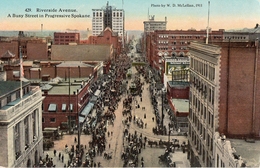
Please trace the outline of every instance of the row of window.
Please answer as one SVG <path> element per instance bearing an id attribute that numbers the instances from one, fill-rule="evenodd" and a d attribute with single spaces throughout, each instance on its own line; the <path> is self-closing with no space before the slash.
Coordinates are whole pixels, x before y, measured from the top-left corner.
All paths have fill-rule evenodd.
<path id="1" fill-rule="evenodd" d="M 210 64 L 205 63 L 207 62 L 203 62 L 200 60 L 196 59 L 192 57 L 191 56 L 190 64 L 190 68 L 197 72 L 198 73 L 211 81 L 214 81 L 215 79 L 215 69 L 214 65 Z"/>
<path id="2" fill-rule="evenodd" d="M 121 12 L 113 12 L 113 17 L 122 17 L 123 15 L 123 13 Z"/>
<path id="3" fill-rule="evenodd" d="M 168 45 L 168 44 L 172 45 L 170 44 L 175 45 L 180 45 L 178 44 L 183 45 L 188 45 L 191 43 L 188 41 L 182 41 L 178 42 L 174 41 L 173 42 L 165 41 L 158 41 L 159 44 L 165 44 Z"/>
<path id="4" fill-rule="evenodd" d="M 7 104 L 16 100 L 19 98 L 20 98 L 20 90 L 14 92 L 13 93 L 8 95 L 9 96 L 4 97 L 1 99 L 0 100 L 0 108 L 1 108 L 7 105 Z M 25 87 L 24 89 L 23 87 L 23 95 L 27 94 L 29 91 L 29 87 Z"/>
<path id="5" fill-rule="evenodd" d="M 21 121 L 14 126 L 14 147 L 15 158 L 17 159 L 21 156 L 22 152 L 23 151 L 28 149 L 30 144 L 36 140 L 35 138 L 38 137 L 38 131 L 40 130 L 37 131 L 38 128 L 36 123 L 39 122 L 36 117 L 37 115 L 37 110 L 33 110 L 35 111 L 30 115 L 29 115 L 22 121 Z M 30 129 L 29 124 L 29 118 L 31 118 L 32 123 L 32 127 Z M 22 141 L 22 137 L 23 135 L 24 139 Z M 32 137 L 31 141 L 30 138 L 30 137 Z M 24 148 L 24 149 L 21 148 L 25 147 Z M 30 136 L 31 135 L 33 136 Z"/>
<path id="6" fill-rule="evenodd" d="M 55 36 L 55 39 L 62 38 L 75 38 L 75 36 Z"/>
<path id="7" fill-rule="evenodd" d="M 193 130 L 192 129 L 191 125 L 189 125 L 189 130 L 190 136 L 192 140 L 191 145 L 196 147 L 196 151 L 199 155 L 204 163 L 205 163 L 206 167 L 212 167 L 212 163 L 210 157 L 209 158 L 209 153 L 213 153 L 213 140 L 211 136 L 210 135 L 205 133 L 204 137 L 201 135 L 197 135 L 195 131 Z M 206 143 L 206 144 L 204 143 L 205 141 Z M 210 152 L 207 151 L 209 150 Z"/>
<path id="8" fill-rule="evenodd" d="M 204 35 L 192 35 L 188 36 L 178 35 L 158 35 L 159 38 L 163 38 L 170 39 L 168 38 L 175 39 L 202 39 L 206 37 L 206 35 L 202 34 Z M 213 37 L 215 39 L 222 39 L 222 35 L 218 35 L 220 36 L 210 36 Z"/>
<path id="9" fill-rule="evenodd" d="M 246 36 L 225 36 L 225 39 L 246 39 Z M 247 37 L 248 37 L 248 36 L 247 35 Z"/>
<path id="10" fill-rule="evenodd" d="M 187 50 L 187 47 L 185 46 L 178 47 L 174 46 L 170 48 L 172 49 L 173 50 Z M 159 46 L 158 49 L 159 50 L 169 50 L 171 49 L 168 47 Z"/>
<path id="11" fill-rule="evenodd" d="M 68 108 L 67 104 L 63 103 L 65 104 L 61 104 L 60 108 L 57 104 L 49 104 L 48 107 L 48 112 L 55 112 L 59 111 L 66 112 L 69 110 L 69 106 Z M 73 112 L 73 104 L 70 104 L 70 112 Z M 42 107 L 43 109 L 43 104 Z M 61 110 L 58 110 L 59 109 Z"/>
<path id="12" fill-rule="evenodd" d="M 75 42 L 77 40 L 73 39 L 55 39 L 55 42 L 65 42 L 63 41 L 70 42 Z"/>
<path id="13" fill-rule="evenodd" d="M 112 16 L 113 14 L 113 17 L 122 17 L 123 16 L 123 12 L 113 12 Z M 93 12 L 93 17 L 102 17 L 103 15 L 103 12 Z M 108 14 L 106 14 L 103 16 L 107 17 L 111 17 L 110 16 L 109 12 Z"/>

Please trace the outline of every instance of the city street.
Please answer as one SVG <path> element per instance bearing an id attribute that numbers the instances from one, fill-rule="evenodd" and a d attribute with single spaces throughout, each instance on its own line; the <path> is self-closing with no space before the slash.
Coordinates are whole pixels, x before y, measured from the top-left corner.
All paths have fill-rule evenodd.
<path id="1" fill-rule="evenodd" d="M 171 135 L 157 135 L 153 133 L 153 128 L 157 125 L 153 118 L 155 116 L 153 107 L 151 103 L 149 87 L 150 84 L 145 82 L 144 78 L 140 74 L 141 83 L 145 83 L 142 87 L 142 98 L 138 95 L 135 96 L 132 103 L 132 114 L 135 119 L 143 121 L 145 127 L 140 127 L 137 122 L 131 121 L 129 128 L 123 121 L 127 118 L 121 113 L 124 109 L 123 104 L 123 100 L 128 96 L 126 91 L 121 95 L 121 99 L 118 104 L 118 106 L 114 113 L 115 113 L 116 117 L 113 124 L 111 122 L 107 122 L 107 130 L 110 134 L 106 133 L 106 144 L 104 152 L 111 153 L 112 159 L 105 159 L 103 155 L 96 155 L 93 159 L 93 165 L 97 167 L 99 162 L 101 167 L 123 167 L 124 163 L 122 158 L 122 154 L 129 144 L 127 140 L 127 136 L 124 136 L 124 130 L 127 129 L 130 134 L 136 134 L 139 136 L 146 137 L 148 141 L 168 141 L 170 137 L 171 143 L 173 139 L 177 139 L 181 145 L 184 141 L 187 145 L 187 138 L 184 136 L 178 136 L 175 130 L 172 131 Z M 69 149 L 72 145 L 76 146 L 75 138 L 77 138 L 77 133 L 72 135 L 63 135 L 61 140 L 54 141 L 54 148 L 50 148 L 48 151 L 44 151 L 44 157 L 48 153 L 49 157 L 53 157 L 53 162 L 56 167 L 63 167 L 68 166 L 69 155 L 65 152 L 65 145 L 68 145 Z M 133 167 L 141 167 L 141 158 L 143 158 L 143 167 L 164 167 L 168 166 L 164 163 L 159 162 L 159 157 L 165 153 L 166 147 L 161 145 L 153 145 L 151 146 L 146 143 L 140 150 L 141 153 L 138 154 L 138 165 Z M 187 152 L 184 153 L 181 148 L 176 148 L 174 152 L 170 152 L 171 160 L 176 163 L 176 167 L 190 167 L 189 162 L 187 158 Z M 89 143 L 92 139 L 92 135 L 85 135 L 83 132 L 80 137 L 80 141 L 84 148 L 84 153 L 86 154 L 89 148 Z M 126 79 L 128 81 L 127 88 L 129 88 L 130 84 L 134 77 L 137 72 L 135 67 L 133 65 L 132 70 L 133 74 L 132 78 Z M 170 119 L 168 115 L 164 110 L 165 115 L 164 120 L 164 125 L 168 125 Z M 158 108 L 161 115 L 161 103 L 158 103 Z M 64 160 L 59 159 L 59 153 L 64 156 Z M 161 96 L 158 96 L 157 101 L 161 102 Z M 83 155 L 82 161 L 84 162 L 85 155 Z M 56 150 L 56 156 L 54 156 L 54 150 Z M 127 167 L 131 167 L 130 163 Z"/>

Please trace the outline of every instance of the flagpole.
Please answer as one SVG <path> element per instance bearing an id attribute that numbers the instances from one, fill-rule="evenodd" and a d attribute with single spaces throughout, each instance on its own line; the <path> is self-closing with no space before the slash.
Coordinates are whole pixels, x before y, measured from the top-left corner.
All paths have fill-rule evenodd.
<path id="1" fill-rule="evenodd" d="M 21 46 L 19 46 L 19 50 L 20 64 L 20 94 L 21 100 L 23 96 L 22 81 L 23 72 L 22 57 Z"/>
<path id="2" fill-rule="evenodd" d="M 208 44 L 209 34 L 209 22 L 210 8 L 210 1 L 208 1 L 208 15 L 207 28 L 206 42 L 206 44 Z"/>

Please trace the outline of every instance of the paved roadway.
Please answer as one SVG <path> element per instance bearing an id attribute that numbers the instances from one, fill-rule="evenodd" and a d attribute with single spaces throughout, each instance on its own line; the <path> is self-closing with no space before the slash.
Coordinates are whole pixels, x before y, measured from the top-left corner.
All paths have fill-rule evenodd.
<path id="1" fill-rule="evenodd" d="M 107 131 L 113 132 L 113 136 L 108 137 L 106 133 L 107 139 L 106 148 L 105 152 L 112 152 L 112 160 L 106 160 L 101 156 L 96 156 L 93 161 L 97 163 L 100 162 L 102 167 L 123 167 L 123 162 L 121 159 L 121 152 L 123 151 L 123 135 L 124 126 L 122 123 L 123 116 L 122 115 L 123 105 L 123 101 L 126 96 L 125 93 L 122 97 L 117 110 L 115 111 L 116 117 L 114 125 L 108 124 Z M 141 108 L 135 108 L 135 104 L 133 102 L 133 107 L 132 114 L 142 119 L 147 125 L 147 127 L 142 129 L 132 122 L 130 126 L 130 132 L 133 133 L 137 130 L 138 136 L 141 132 L 144 138 L 144 136 L 151 140 L 161 140 L 168 141 L 168 136 L 154 135 L 151 129 L 156 126 L 156 123 L 152 121 L 152 117 L 154 117 L 153 111 L 153 107 L 151 104 L 149 89 L 148 90 L 149 84 L 145 82 L 143 90 L 142 103 L 140 100 L 140 96 L 136 96 L 137 101 Z M 49 151 L 44 151 L 44 157 L 48 153 L 50 157 L 53 157 L 53 161 L 56 167 L 64 167 L 64 163 L 67 165 L 68 160 L 68 156 L 65 152 L 65 147 L 66 143 L 69 147 L 76 144 L 73 139 L 78 136 L 76 135 L 63 135 L 62 139 L 54 142 L 55 144 L 53 149 L 52 147 Z M 158 156 L 164 154 L 165 148 L 155 147 L 151 147 L 146 144 L 146 148 L 141 150 L 143 151 L 139 155 L 139 167 L 140 165 L 140 158 L 143 157 L 144 159 L 144 167 L 165 167 L 165 165 L 159 164 Z M 187 159 L 187 153 L 183 153 L 181 149 L 179 150 L 175 150 L 175 152 L 171 153 L 172 159 L 175 162 L 177 167 L 190 167 L 189 161 Z M 81 144 L 86 145 L 86 149 L 88 149 L 88 142 L 91 141 L 91 135 L 87 135 L 81 134 Z M 170 136 L 171 139 L 175 138 L 179 140 L 181 144 L 184 140 L 187 144 L 187 138 L 184 136 Z M 58 159 L 58 154 L 60 151 L 64 156 L 64 162 Z M 168 124 L 166 124 L 169 120 L 166 113 L 164 122 L 167 127 Z M 57 151 L 57 156 L 53 156 L 53 152 L 54 148 Z M 132 67 L 132 72 L 135 73 L 136 72 L 135 67 Z M 158 102 L 161 102 L 160 95 L 158 98 Z M 161 114 L 161 107 L 158 108 Z M 141 81 L 144 81 L 143 77 L 141 77 Z M 144 114 L 146 114 L 146 119 L 144 119 Z M 142 107 L 145 107 L 145 110 L 142 110 Z M 130 83 L 130 79 L 129 79 L 128 86 Z M 110 143 L 110 148 L 108 147 Z M 126 145 L 125 141 L 124 145 Z"/>

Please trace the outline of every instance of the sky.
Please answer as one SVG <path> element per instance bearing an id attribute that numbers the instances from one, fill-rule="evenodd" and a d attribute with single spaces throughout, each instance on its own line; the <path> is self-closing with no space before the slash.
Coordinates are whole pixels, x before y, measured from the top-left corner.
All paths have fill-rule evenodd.
<path id="1" fill-rule="evenodd" d="M 209 27 L 213 29 L 213 30 L 224 29 L 228 30 L 233 29 L 254 28 L 257 22 L 260 24 L 260 0 L 43 0 L 1 0 L 0 4 L 0 31 L 6 30 L 15 31 L 41 30 L 41 25 L 43 25 L 43 30 L 61 30 L 72 29 L 83 30 L 92 29 L 92 9 L 99 9 L 106 6 L 107 2 L 118 9 L 125 9 L 125 30 L 143 30 L 143 21 L 148 21 L 148 15 L 154 15 L 155 21 L 164 21 L 167 16 L 167 30 L 174 30 L 179 29 L 186 30 L 192 28 L 197 30 L 204 29 L 207 27 L 209 12 Z M 88 17 L 82 18 L 49 18 L 45 16 L 53 14 L 73 16 L 71 15 L 89 15 Z M 42 9 L 54 9 L 59 11 L 61 9 L 73 9 L 77 12 L 37 12 L 37 8 Z M 35 15 L 35 18 L 25 18 L 25 15 Z M 23 18 L 17 16 L 22 14 Z M 43 17 L 38 16 L 43 15 Z"/>

